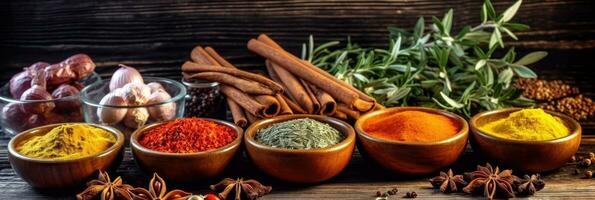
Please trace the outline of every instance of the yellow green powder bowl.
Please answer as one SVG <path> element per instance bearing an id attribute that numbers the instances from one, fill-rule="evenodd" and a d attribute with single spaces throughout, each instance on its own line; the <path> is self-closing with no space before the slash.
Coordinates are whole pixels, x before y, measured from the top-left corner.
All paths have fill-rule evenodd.
<path id="1" fill-rule="evenodd" d="M 113 170 L 119 165 L 123 157 L 123 147 L 125 139 L 124 135 L 116 129 L 111 127 L 101 125 L 85 123 L 62 123 L 42 126 L 27 130 L 20 133 L 11 139 L 8 145 L 9 159 L 12 167 L 18 175 L 30 185 L 36 188 L 43 189 L 58 189 L 78 187 L 82 186 L 100 170 Z M 44 136 L 53 129 L 63 125 L 83 125 L 101 129 L 105 131 L 115 138 L 113 144 L 106 147 L 106 149 L 90 155 L 75 156 L 71 156 L 58 159 L 47 159 L 35 158 L 24 155 L 18 150 L 22 150 L 19 146 L 35 137 Z"/>
<path id="2" fill-rule="evenodd" d="M 511 117 L 526 116 L 531 119 L 521 123 L 525 124 L 535 119 L 535 115 L 547 116 L 537 110 L 525 110 L 521 113 L 522 108 L 510 108 L 483 112 L 472 117 L 469 122 L 471 130 L 470 140 L 473 150 L 484 156 L 488 162 L 522 172 L 531 173 L 536 173 L 550 171 L 558 168 L 564 165 L 578 150 L 581 140 L 581 127 L 579 123 L 570 117 L 560 113 L 549 111 L 543 111 L 554 118 L 547 117 L 540 120 L 545 120 L 549 126 L 555 122 L 563 124 L 567 129 L 558 126 L 548 127 L 547 136 L 539 136 L 534 133 L 522 128 L 494 128 L 494 125 L 501 125 L 504 119 Z M 522 137 L 519 135 L 524 135 L 529 137 Z"/>

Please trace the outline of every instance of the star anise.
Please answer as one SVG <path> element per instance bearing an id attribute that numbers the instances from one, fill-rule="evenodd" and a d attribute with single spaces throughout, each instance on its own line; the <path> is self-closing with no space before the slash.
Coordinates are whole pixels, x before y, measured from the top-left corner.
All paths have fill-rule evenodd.
<path id="1" fill-rule="evenodd" d="M 134 188 L 129 191 L 130 195 L 132 196 L 134 200 L 184 200 L 188 198 L 192 194 L 181 190 L 174 190 L 167 192 L 167 189 L 165 181 L 155 173 L 154 173 L 153 177 L 150 181 L 149 186 L 149 190 L 142 188 Z"/>
<path id="2" fill-rule="evenodd" d="M 236 200 L 240 200 L 244 197 L 250 200 L 254 200 L 268 193 L 272 190 L 272 187 L 263 185 L 257 181 L 252 179 L 248 180 L 243 180 L 243 178 L 239 178 L 235 180 L 230 178 L 226 178 L 216 184 L 210 186 L 210 189 L 216 192 L 219 192 L 218 195 L 222 200 L 228 199 L 228 197 L 232 197 Z"/>
<path id="3" fill-rule="evenodd" d="M 464 192 L 469 193 L 483 193 L 483 195 L 489 199 L 493 199 L 496 194 L 503 197 L 508 198 L 514 197 L 514 191 L 512 186 L 514 181 L 517 177 L 512 174 L 512 170 L 504 170 L 500 172 L 499 168 L 497 166 L 494 170 L 489 163 L 485 166 L 477 166 L 477 170 L 468 174 L 472 180 L 463 190 Z"/>
<path id="4" fill-rule="evenodd" d="M 83 200 L 98 199 L 105 200 L 124 199 L 128 200 L 132 199 L 132 198 L 128 191 L 134 188 L 127 184 L 123 184 L 121 177 L 118 177 L 112 182 L 108 174 L 108 173 L 100 171 L 98 178 L 87 183 L 87 189 L 80 193 L 76 195 L 77 200 Z"/>
<path id="5" fill-rule="evenodd" d="M 535 174 L 530 176 L 529 175 L 525 175 L 523 179 L 519 179 L 515 180 L 514 184 L 518 193 L 524 195 L 532 195 L 534 194 L 545 187 L 545 181 L 542 180 L 539 174 Z"/>
<path id="6" fill-rule="evenodd" d="M 463 187 L 467 185 L 467 183 L 464 179 L 462 175 L 454 175 L 452 169 L 449 169 L 447 173 L 443 172 L 440 172 L 440 175 L 433 178 L 429 180 L 431 184 L 432 184 L 434 188 L 439 188 L 441 192 L 447 193 L 450 192 L 457 192 L 457 187 Z"/>

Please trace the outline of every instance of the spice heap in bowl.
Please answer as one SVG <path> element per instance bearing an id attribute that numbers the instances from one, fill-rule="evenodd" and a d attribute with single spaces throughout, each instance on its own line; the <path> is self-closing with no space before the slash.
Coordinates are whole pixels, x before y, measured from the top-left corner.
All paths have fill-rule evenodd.
<path id="1" fill-rule="evenodd" d="M 103 124 L 113 126 L 119 129 L 125 133 L 130 133 L 143 126 L 149 124 L 173 119 L 178 117 L 182 117 L 184 110 L 184 97 L 186 94 L 186 89 L 182 84 L 176 81 L 164 78 L 150 77 L 142 77 L 140 73 L 132 67 L 120 65 L 120 67 L 114 74 L 111 80 L 98 82 L 87 87 L 81 92 L 81 96 L 84 106 L 84 115 L 87 122 Z"/>
<path id="2" fill-rule="evenodd" d="M 477 114 L 470 120 L 470 124 L 472 131 L 471 141 L 474 151 L 480 152 L 489 159 L 501 164 L 508 166 L 513 169 L 533 173 L 548 171 L 559 168 L 567 162 L 577 152 L 581 139 L 581 128 L 577 121 L 566 115 L 550 111 L 545 111 L 541 109 L 531 109 L 511 108 L 484 112 Z"/>
<path id="3" fill-rule="evenodd" d="M 56 64 L 51 64 L 44 62 L 37 62 L 26 68 L 21 72 L 14 75 L 8 83 L 0 89 L 0 125 L 3 131 L 12 135 L 27 129 L 48 124 L 68 122 L 82 122 L 83 120 L 81 105 L 78 98 L 79 92 L 85 85 L 89 85 L 101 79 L 94 71 L 95 65 L 89 56 L 82 54 L 76 54 Z"/>
<path id="4" fill-rule="evenodd" d="M 446 111 L 428 108 L 416 107 L 396 107 L 372 112 L 363 116 L 356 122 L 355 127 L 358 134 L 360 152 L 365 156 L 375 161 L 382 166 L 398 173 L 411 174 L 424 174 L 434 172 L 455 162 L 463 152 L 467 143 L 468 129 L 467 123 L 462 117 Z"/>
<path id="5" fill-rule="evenodd" d="M 25 131 L 12 139 L 9 144 L 9 160 L 15 172 L 31 185 L 35 187 L 44 188 L 51 188 L 72 187 L 84 182 L 98 170 L 102 170 L 113 169 L 110 167 L 116 167 L 123 155 L 122 147 L 124 143 L 124 135 L 116 129 L 99 125 L 80 123 L 67 123 L 63 124 L 55 124 L 43 126 Z"/>
<path id="6" fill-rule="evenodd" d="M 339 174 L 349 162 L 355 146 L 355 133 L 350 125 L 338 119 L 319 115 L 284 115 L 273 118 L 257 121 L 246 130 L 245 144 L 248 155 L 259 169 L 271 176 L 288 182 L 305 183 L 315 183 L 325 181 Z"/>
<path id="7" fill-rule="evenodd" d="M 231 123 L 218 120 L 203 118 L 181 118 L 154 124 L 142 128 L 133 133 L 131 137 L 131 147 L 134 158 L 143 170 L 151 173 L 155 172 L 160 174 L 170 180 L 180 182 L 184 182 L 214 177 L 221 173 L 231 160 L 240 147 L 242 135 L 242 129 Z"/>

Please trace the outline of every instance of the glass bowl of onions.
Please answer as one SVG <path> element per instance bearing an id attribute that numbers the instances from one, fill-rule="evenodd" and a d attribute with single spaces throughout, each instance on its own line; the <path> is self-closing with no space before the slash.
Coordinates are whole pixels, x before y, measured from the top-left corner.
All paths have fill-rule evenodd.
<path id="1" fill-rule="evenodd" d="M 10 136 L 13 136 L 25 130 L 44 125 L 50 124 L 72 122 L 80 122 L 84 121 L 82 108 L 79 98 L 79 93 L 86 85 L 90 85 L 101 80 L 98 74 L 94 72 L 95 65 L 89 56 L 82 54 L 76 54 L 56 64 L 51 64 L 44 62 L 37 62 L 14 75 L 7 84 L 3 85 L 0 89 L 0 124 L 2 131 Z"/>
<path id="2" fill-rule="evenodd" d="M 83 114 L 86 122 L 111 126 L 116 128 L 128 135 L 139 128 L 153 123 L 170 120 L 176 118 L 182 117 L 184 113 L 184 105 L 186 92 L 186 88 L 180 83 L 171 79 L 155 77 L 142 77 L 140 73 L 134 68 L 120 64 L 120 68 L 115 72 L 110 80 L 102 80 L 86 87 L 82 90 L 80 95 L 83 106 Z"/>

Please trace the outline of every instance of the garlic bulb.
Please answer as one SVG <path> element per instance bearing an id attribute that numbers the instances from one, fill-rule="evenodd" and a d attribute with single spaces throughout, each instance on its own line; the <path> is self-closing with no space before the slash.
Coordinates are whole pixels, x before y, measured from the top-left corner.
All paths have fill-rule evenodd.
<path id="1" fill-rule="evenodd" d="M 150 82 L 152 83 L 148 83 L 147 86 L 149 86 L 151 90 L 151 93 L 154 93 L 159 90 L 164 90 L 165 92 L 165 89 L 160 83 L 156 82 Z"/>
<path id="2" fill-rule="evenodd" d="M 164 104 L 152 106 L 148 107 L 148 110 L 152 119 L 158 121 L 163 121 L 173 119 L 175 115 L 176 111 L 176 104 L 172 102 Z M 147 103 L 148 105 L 155 104 L 156 104 L 167 101 L 171 99 L 171 97 L 168 93 L 163 90 L 159 90 L 153 93 L 152 93 Z"/>
<path id="3" fill-rule="evenodd" d="M 128 83 L 122 88 L 123 90 L 124 96 L 127 101 L 128 105 L 141 105 L 145 104 L 148 100 L 151 94 L 151 90 L 150 87 L 146 86 L 145 84 L 139 83 Z"/>
<path id="4" fill-rule="evenodd" d="M 149 117 L 149 114 L 146 108 L 136 108 L 128 109 L 128 111 L 125 116 L 123 122 L 125 126 L 134 129 L 140 128 L 140 127 L 144 126 L 147 121 Z"/>
<path id="5" fill-rule="evenodd" d="M 129 83 L 137 83 L 144 84 L 143 78 L 142 77 L 140 73 L 135 69 L 131 67 L 121 64 L 120 63 L 120 68 L 114 72 L 114 73 L 110 81 L 109 87 L 110 91 L 112 91 L 118 88 L 120 88 Z"/>
<path id="6" fill-rule="evenodd" d="M 114 124 L 120 122 L 124 118 L 126 114 L 128 109 L 124 108 L 98 107 L 97 114 L 101 122 L 107 124 Z M 122 106 L 127 106 L 126 100 L 121 96 L 116 95 L 113 93 L 109 93 L 104 96 L 101 100 L 99 104 L 101 105 Z"/>

